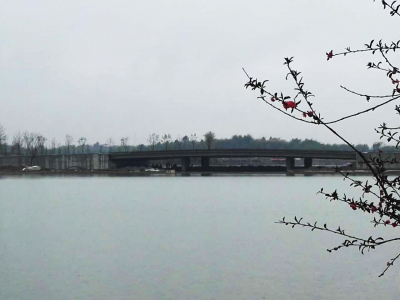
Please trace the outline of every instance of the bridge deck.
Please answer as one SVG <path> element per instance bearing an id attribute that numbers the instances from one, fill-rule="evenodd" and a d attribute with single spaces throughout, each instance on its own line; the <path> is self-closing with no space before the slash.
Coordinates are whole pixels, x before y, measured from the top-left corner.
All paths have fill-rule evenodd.
<path id="1" fill-rule="evenodd" d="M 356 153 L 352 151 L 336 151 L 314 150 L 279 150 L 257 149 L 212 149 L 208 150 L 177 150 L 155 151 L 139 151 L 133 152 L 111 153 L 109 156 L 111 160 L 147 159 L 174 159 L 190 157 L 228 158 L 231 157 L 266 157 L 289 158 L 305 158 L 328 159 L 356 160 Z"/>

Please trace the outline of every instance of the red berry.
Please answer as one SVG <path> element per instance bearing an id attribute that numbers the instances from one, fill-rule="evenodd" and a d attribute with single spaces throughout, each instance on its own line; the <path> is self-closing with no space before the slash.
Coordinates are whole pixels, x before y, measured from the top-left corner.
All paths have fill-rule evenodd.
<path id="1" fill-rule="evenodd" d="M 386 220 L 385 223 L 386 224 L 390 224 L 391 223 L 390 220 Z"/>
<path id="2" fill-rule="evenodd" d="M 350 207 L 354 210 L 358 209 L 357 208 L 355 204 L 350 204 Z"/>

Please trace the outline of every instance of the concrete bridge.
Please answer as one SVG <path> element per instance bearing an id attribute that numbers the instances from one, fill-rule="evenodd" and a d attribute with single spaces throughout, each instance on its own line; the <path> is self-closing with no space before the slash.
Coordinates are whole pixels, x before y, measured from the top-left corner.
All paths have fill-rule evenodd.
<path id="1" fill-rule="evenodd" d="M 286 159 L 286 166 L 287 170 L 293 169 L 295 164 L 295 158 L 304 158 L 304 168 L 312 167 L 313 159 L 337 159 L 351 161 L 356 161 L 356 156 L 355 152 L 349 151 L 323 151 L 301 150 L 277 150 L 255 149 L 213 149 L 211 150 L 183 150 L 161 151 L 145 151 L 103 154 L 94 153 L 90 154 L 50 155 L 39 155 L 34 158 L 33 164 L 46 168 L 58 170 L 64 170 L 72 168 L 77 168 L 91 170 L 106 170 L 135 165 L 139 166 L 150 165 L 149 161 L 154 160 L 174 159 L 179 161 L 183 171 L 188 171 L 193 158 L 201 162 L 202 168 L 206 169 L 210 164 L 210 158 L 260 158 L 264 157 L 273 158 L 282 158 Z M 9 155 L 7 156 L 0 156 L 0 166 L 25 166 L 29 165 L 31 161 L 31 157 L 27 156 L 17 156 Z M 366 168 L 360 158 L 357 158 L 357 168 Z M 389 170 L 395 168 L 400 169 L 400 164 L 387 166 Z M 398 154 L 390 154 L 394 155 L 398 156 Z"/>
<path id="2" fill-rule="evenodd" d="M 257 149 L 211 149 L 209 150 L 177 150 L 155 151 L 139 151 L 135 152 L 109 153 L 109 168 L 117 168 L 131 163 L 146 164 L 151 160 L 174 159 L 180 159 L 181 163 L 182 171 L 188 171 L 190 166 L 190 158 L 201 158 L 201 166 L 205 168 L 209 167 L 210 158 L 242 158 L 251 157 L 286 158 L 286 168 L 288 171 L 294 168 L 295 164 L 295 158 L 304 158 L 304 168 L 311 168 L 313 159 L 327 159 L 356 160 L 356 154 L 352 151 L 336 151 L 314 150 L 279 150 Z"/>

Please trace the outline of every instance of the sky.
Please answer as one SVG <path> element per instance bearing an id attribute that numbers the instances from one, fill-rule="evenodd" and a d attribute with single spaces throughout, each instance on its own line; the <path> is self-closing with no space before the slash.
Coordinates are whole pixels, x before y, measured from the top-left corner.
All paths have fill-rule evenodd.
<path id="1" fill-rule="evenodd" d="M 235 134 L 250 134 L 256 138 L 273 136 L 289 140 L 293 138 L 312 138 L 325 143 L 339 143 L 338 139 L 321 126 L 304 124 L 284 116 L 257 99 L 258 94 L 244 88 L 247 78 L 241 68 L 246 69 L 250 76 L 270 80 L 266 87 L 271 91 L 294 95 L 293 82 L 285 80 L 286 72 L 283 57 L 294 56 L 294 67 L 302 73 L 306 86 L 315 96 L 314 107 L 328 121 L 373 105 L 340 89 L 340 84 L 363 93 L 383 94 L 391 93 L 393 86 L 383 73 L 365 68 L 369 61 L 380 61 L 380 57 L 367 54 L 337 57 L 326 61 L 326 51 L 338 52 L 349 46 L 353 49 L 360 48 L 372 39 L 382 39 L 389 42 L 398 39 L 399 18 L 389 16 L 379 1 L 365 0 L 282 0 L 240 1 L 210 0 L 192 1 L 188 0 L 104 1 L 74 0 L 8 1 L 2 0 L 0 13 L 0 122 L 6 129 L 10 142 L 17 131 L 32 131 L 63 144 L 66 134 L 72 135 L 76 141 L 81 137 L 87 137 L 87 143 L 105 143 L 110 136 L 117 142 L 123 137 L 129 137 L 129 144 L 145 143 L 151 133 L 163 134 L 168 132 L 174 138 L 195 133 L 200 137 L 209 130 L 215 132 L 217 138 L 228 138 Z M 393 104 L 366 115 L 337 124 L 333 127 L 352 143 L 372 143 L 380 139 L 374 130 L 382 121 L 394 126 L 398 123 Z"/>

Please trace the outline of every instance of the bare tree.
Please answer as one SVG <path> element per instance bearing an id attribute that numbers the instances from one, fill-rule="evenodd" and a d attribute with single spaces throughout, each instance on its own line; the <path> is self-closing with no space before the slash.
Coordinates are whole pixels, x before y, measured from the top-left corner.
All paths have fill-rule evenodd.
<path id="1" fill-rule="evenodd" d="M 58 154 L 62 154 L 62 145 L 63 144 L 59 143 L 57 145 L 58 150 Z"/>
<path id="2" fill-rule="evenodd" d="M 81 147 L 81 153 L 84 153 L 84 149 L 87 139 L 85 137 L 81 137 L 78 141 L 79 147 Z"/>
<path id="3" fill-rule="evenodd" d="M 165 144 L 165 150 L 168 150 L 168 147 L 171 142 L 172 138 L 171 139 L 171 134 L 164 134 L 162 137 L 162 143 Z"/>
<path id="4" fill-rule="evenodd" d="M 121 147 L 123 148 L 124 152 L 128 152 L 129 148 L 128 142 L 129 138 L 127 137 L 122 137 L 120 141 L 121 141 Z"/>
<path id="5" fill-rule="evenodd" d="M 51 141 L 52 154 L 56 154 L 56 140 L 54 137 Z"/>
<path id="6" fill-rule="evenodd" d="M 150 146 L 152 151 L 154 150 L 155 146 L 159 141 L 159 135 L 158 135 L 154 133 L 153 133 L 151 134 L 150 134 L 147 140 Z"/>
<path id="7" fill-rule="evenodd" d="M 66 133 L 65 140 L 65 145 L 67 149 L 67 154 L 70 154 L 70 150 L 74 139 L 73 138 L 71 135 L 67 134 Z"/>
<path id="8" fill-rule="evenodd" d="M 6 150 L 7 146 L 6 142 L 7 140 L 7 135 L 6 135 L 4 126 L 0 124 L 0 151 L 4 154 Z"/>
<path id="9" fill-rule="evenodd" d="M 45 137 L 38 133 L 36 136 L 36 139 L 34 141 L 34 146 L 38 149 L 37 152 L 39 154 L 45 154 L 45 147 L 46 141 L 47 139 Z"/>
<path id="10" fill-rule="evenodd" d="M 197 135 L 195 134 L 191 134 L 190 139 L 190 141 L 192 145 L 192 149 L 196 148 L 195 147 L 195 145 L 197 141 Z"/>
<path id="11" fill-rule="evenodd" d="M 51 144 L 50 142 L 46 142 L 45 148 L 45 152 L 46 156 L 48 154 L 52 154 L 52 149 Z"/>
<path id="12" fill-rule="evenodd" d="M 215 133 L 214 133 L 210 131 L 205 134 L 204 135 L 205 141 L 207 148 L 207 149 L 211 149 L 212 146 L 215 140 Z"/>
<path id="13" fill-rule="evenodd" d="M 26 149 L 27 154 L 30 156 L 30 165 L 32 165 L 33 161 L 33 159 L 41 152 L 39 151 L 43 151 L 45 142 L 46 142 L 46 138 L 40 134 L 39 133 L 29 132 L 24 132 L 23 135 L 24 145 Z"/>
<path id="14" fill-rule="evenodd" d="M 32 164 L 33 159 L 36 155 L 37 154 L 34 148 L 34 141 L 36 137 L 36 134 L 34 133 L 24 132 L 23 134 L 23 138 L 24 144 L 26 151 L 27 155 L 31 156 L 31 159 L 30 164 Z"/>
<path id="15" fill-rule="evenodd" d="M 106 144 L 109 148 L 109 153 L 111 153 L 115 144 L 114 140 L 110 137 L 109 139 L 108 137 Z"/>
<path id="16" fill-rule="evenodd" d="M 23 136 L 19 130 L 15 135 L 14 133 L 12 144 L 13 153 L 17 155 L 21 155 L 21 151 L 24 139 L 23 140 Z"/>

